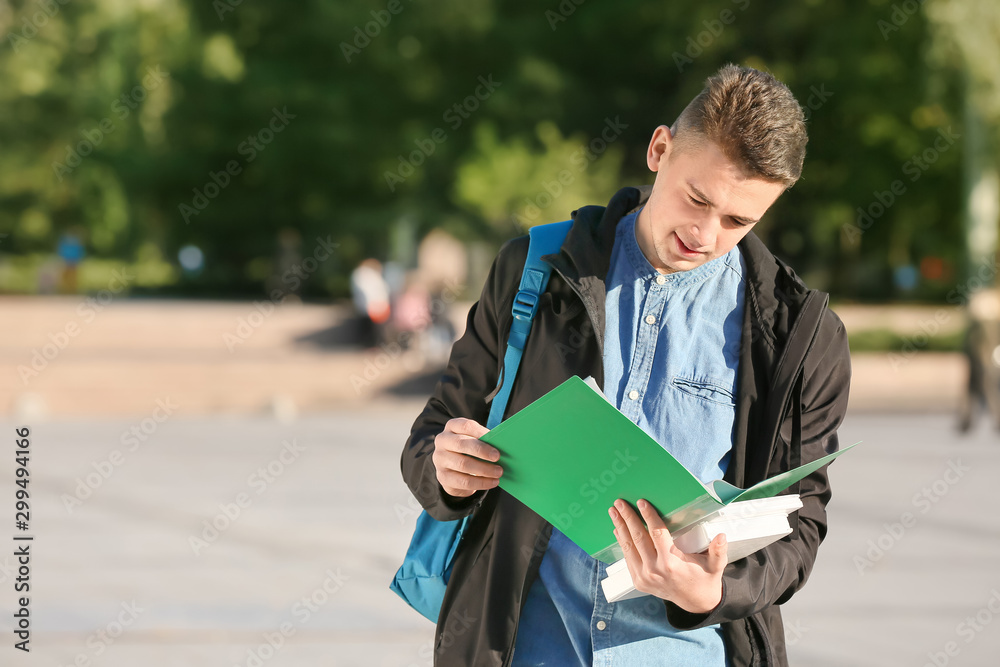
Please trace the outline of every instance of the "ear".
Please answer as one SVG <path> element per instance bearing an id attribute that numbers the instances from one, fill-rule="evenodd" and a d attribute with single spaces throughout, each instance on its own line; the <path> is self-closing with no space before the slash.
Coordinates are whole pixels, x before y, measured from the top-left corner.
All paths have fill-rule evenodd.
<path id="1" fill-rule="evenodd" d="M 672 147 L 672 135 L 669 127 L 660 124 L 654 131 L 647 150 L 647 165 L 650 170 L 654 172 L 659 171 L 664 160 L 669 157 Z"/>

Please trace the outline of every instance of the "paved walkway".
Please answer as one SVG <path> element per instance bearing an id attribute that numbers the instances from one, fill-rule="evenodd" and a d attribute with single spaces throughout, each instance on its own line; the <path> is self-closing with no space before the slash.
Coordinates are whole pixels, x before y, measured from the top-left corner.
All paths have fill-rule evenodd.
<path id="1" fill-rule="evenodd" d="M 134 417 L 150 413 L 159 401 L 170 400 L 183 415 L 234 414 L 272 414 L 284 418 L 365 403 L 382 395 L 423 397 L 434 385 L 442 367 L 392 344 L 367 351 L 353 345 L 351 311 L 342 305 L 284 305 L 272 308 L 269 302 L 207 302 L 168 300 L 115 300 L 103 306 L 77 298 L 0 297 L 0 306 L 7 324 L 0 332 L 0 374 L 9 380 L 0 384 L 0 414 L 35 419 L 50 417 Z M 964 364 L 960 355 L 944 353 L 853 354 L 852 411 L 953 411 L 964 382 Z M 943 320 L 934 308 L 878 308 L 851 306 L 839 310 L 849 328 L 883 326 L 917 335 L 925 322 Z M 463 332 L 469 303 L 456 303 L 451 313 L 457 332 Z M 958 326 L 962 320 L 958 311 L 949 311 L 945 327 Z"/>
<path id="2" fill-rule="evenodd" d="M 387 586 L 405 551 L 418 513 L 398 470 L 401 447 L 423 402 L 383 402 L 282 422 L 270 417 L 171 417 L 147 430 L 134 446 L 123 440 L 142 421 L 94 419 L 39 422 L 32 433 L 32 653 L 26 656 L 12 649 L 12 456 L 0 458 L 5 547 L 0 552 L 0 665 L 100 666 L 104 667 L 359 666 L 428 666 L 433 626 L 397 599 Z M 1000 464 L 1000 440 L 982 428 L 966 439 L 956 437 L 944 415 L 851 415 L 841 431 L 842 443 L 865 443 L 833 464 L 829 534 L 810 582 L 784 607 L 792 664 L 818 667 L 946 664 L 994 666 L 999 653 L 1000 521 L 992 491 Z M 2 420 L 0 430 L 12 445 L 14 424 Z"/>

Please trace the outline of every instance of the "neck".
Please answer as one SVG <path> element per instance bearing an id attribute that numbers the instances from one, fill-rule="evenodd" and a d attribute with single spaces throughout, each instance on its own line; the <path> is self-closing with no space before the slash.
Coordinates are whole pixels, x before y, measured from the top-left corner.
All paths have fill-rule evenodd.
<path id="1" fill-rule="evenodd" d="M 644 206 L 641 210 L 636 221 L 636 239 L 640 249 L 646 258 L 656 271 L 662 274 L 667 274 L 672 272 L 668 269 L 660 265 L 653 243 L 651 231 L 652 222 L 648 207 Z"/>

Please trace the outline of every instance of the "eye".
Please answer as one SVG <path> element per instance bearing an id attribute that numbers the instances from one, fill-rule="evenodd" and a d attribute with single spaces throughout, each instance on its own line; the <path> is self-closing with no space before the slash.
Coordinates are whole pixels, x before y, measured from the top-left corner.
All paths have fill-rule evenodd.
<path id="1" fill-rule="evenodd" d="M 689 201 L 693 204 L 700 207 L 708 205 L 706 203 L 701 201 L 694 198 L 689 195 Z"/>
<path id="2" fill-rule="evenodd" d="M 730 218 L 737 227 L 745 227 L 749 226 L 750 223 L 745 223 L 738 220 L 734 218 Z"/>

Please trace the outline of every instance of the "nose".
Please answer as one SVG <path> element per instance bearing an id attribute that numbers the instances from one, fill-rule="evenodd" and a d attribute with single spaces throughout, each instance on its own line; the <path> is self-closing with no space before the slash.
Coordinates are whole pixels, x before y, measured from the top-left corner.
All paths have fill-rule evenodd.
<path id="1" fill-rule="evenodd" d="M 715 239 L 718 227 L 721 222 L 717 217 L 709 217 L 703 222 L 693 225 L 690 232 L 690 239 L 692 243 L 697 245 L 692 247 L 693 250 L 702 251 L 707 251 L 714 247 Z"/>

